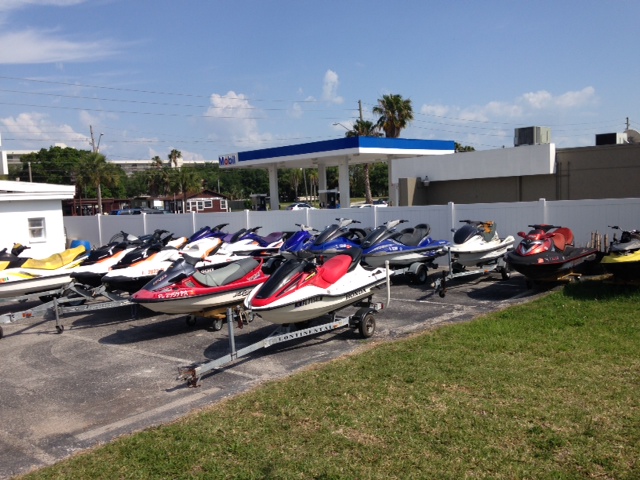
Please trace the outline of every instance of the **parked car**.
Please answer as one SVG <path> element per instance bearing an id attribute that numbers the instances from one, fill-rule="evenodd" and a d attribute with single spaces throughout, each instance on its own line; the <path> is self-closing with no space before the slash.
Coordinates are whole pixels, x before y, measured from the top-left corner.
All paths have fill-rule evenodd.
<path id="1" fill-rule="evenodd" d="M 285 208 L 287 209 L 285 210 L 292 210 L 311 209 L 317 209 L 311 205 L 307 203 L 294 203 Z"/>

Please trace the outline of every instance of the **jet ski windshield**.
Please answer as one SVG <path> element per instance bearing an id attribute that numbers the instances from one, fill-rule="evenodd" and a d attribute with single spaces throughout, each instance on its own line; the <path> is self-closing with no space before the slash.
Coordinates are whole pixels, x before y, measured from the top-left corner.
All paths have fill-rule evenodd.
<path id="1" fill-rule="evenodd" d="M 368 248 L 392 236 L 396 233 L 394 230 L 389 230 L 385 225 L 381 225 L 372 231 L 362 240 L 361 245 L 362 248 Z"/>
<path id="2" fill-rule="evenodd" d="M 466 242 L 474 236 L 479 233 L 477 225 L 466 224 L 455 231 L 453 240 L 455 244 L 462 244 Z"/>
<path id="3" fill-rule="evenodd" d="M 256 299 L 261 299 L 263 300 L 273 296 L 283 288 L 306 271 L 309 271 L 316 266 L 311 262 L 304 260 L 289 259 L 284 262 L 268 279 L 262 286 L 255 296 Z"/>
<path id="4" fill-rule="evenodd" d="M 334 238 L 340 230 L 341 226 L 337 224 L 333 224 L 318 235 L 318 236 L 315 240 L 314 245 L 320 245 Z"/>
<path id="5" fill-rule="evenodd" d="M 146 284 L 142 289 L 149 291 L 155 291 L 160 290 L 175 284 L 192 275 L 196 272 L 196 268 L 191 263 L 187 262 L 184 258 L 180 258 L 173 263 L 166 271 L 158 275 Z"/>

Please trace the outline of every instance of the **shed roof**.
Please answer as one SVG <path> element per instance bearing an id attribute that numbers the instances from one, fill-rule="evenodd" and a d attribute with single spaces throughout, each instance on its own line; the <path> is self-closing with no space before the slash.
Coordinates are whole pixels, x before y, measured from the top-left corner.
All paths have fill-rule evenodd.
<path id="1" fill-rule="evenodd" d="M 26 182 L 14 181 L 4 181 L 0 180 L 0 201 L 6 201 L 44 199 L 50 200 L 57 199 L 61 200 L 74 198 L 75 192 L 75 186 Z"/>

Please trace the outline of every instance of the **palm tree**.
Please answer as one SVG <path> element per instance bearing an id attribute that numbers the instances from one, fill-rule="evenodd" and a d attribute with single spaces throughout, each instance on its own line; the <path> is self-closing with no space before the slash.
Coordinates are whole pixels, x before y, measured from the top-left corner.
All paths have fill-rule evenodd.
<path id="1" fill-rule="evenodd" d="M 414 119 L 412 104 L 410 99 L 403 99 L 401 95 L 395 94 L 383 95 L 378 101 L 378 105 L 373 107 L 373 113 L 379 116 L 376 126 L 383 130 L 387 138 L 398 138 L 402 129 L 406 128 L 407 124 Z"/>
<path id="2" fill-rule="evenodd" d="M 96 188 L 97 192 L 98 210 L 101 215 L 103 213 L 102 202 L 102 193 L 101 188 L 103 184 L 110 187 L 118 186 L 120 180 L 120 176 L 117 167 L 113 164 L 108 162 L 105 156 L 97 152 L 92 152 L 82 159 L 78 166 L 78 171 L 76 172 L 78 184 L 82 186 L 92 186 Z"/>
<path id="3" fill-rule="evenodd" d="M 378 130 L 378 126 L 372 122 L 367 120 L 358 119 L 354 123 L 352 129 L 345 133 L 345 137 L 358 137 L 362 136 L 369 137 L 377 137 L 382 136 Z M 370 164 L 366 162 L 363 166 L 365 191 L 365 203 L 370 204 L 373 202 L 370 183 Z"/>
<path id="4" fill-rule="evenodd" d="M 181 168 L 176 170 L 172 170 L 172 175 L 171 190 L 174 194 L 178 193 L 182 195 L 182 212 L 186 213 L 187 198 L 189 193 L 193 193 L 201 190 L 202 184 L 202 178 L 194 168 Z"/>
<path id="5" fill-rule="evenodd" d="M 178 159 L 182 158 L 182 153 L 178 150 L 173 148 L 168 156 L 168 158 L 170 162 L 170 166 L 177 168 L 178 166 Z"/>

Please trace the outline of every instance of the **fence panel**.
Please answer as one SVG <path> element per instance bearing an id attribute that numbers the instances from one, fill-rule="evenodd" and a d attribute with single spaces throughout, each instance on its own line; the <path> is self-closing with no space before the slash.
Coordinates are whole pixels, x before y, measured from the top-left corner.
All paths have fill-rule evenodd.
<path id="1" fill-rule="evenodd" d="M 451 228 L 459 228 L 459 219 L 492 220 L 496 222 L 500 236 L 516 235 L 518 231 L 528 231 L 528 224 L 545 223 L 567 226 L 573 229 L 577 244 L 584 244 L 590 239 L 590 232 L 613 233 L 607 225 L 619 225 L 626 228 L 640 228 L 640 198 L 627 199 L 614 199 L 547 202 L 543 200 L 532 202 L 458 205 L 454 204 L 429 206 L 349 208 L 333 210 L 261 211 L 249 211 L 225 213 L 205 213 L 159 215 L 63 217 L 68 241 L 74 239 L 88 240 L 94 246 L 103 245 L 114 235 L 122 230 L 135 235 L 149 233 L 158 228 L 166 229 L 177 235 L 187 236 L 205 225 L 213 226 L 223 223 L 230 224 L 224 229 L 232 233 L 241 228 L 262 227 L 258 234 L 265 235 L 275 231 L 291 232 L 298 230 L 297 224 L 309 225 L 319 230 L 336 222 L 336 218 L 345 217 L 360 221 L 363 228 L 374 228 L 390 220 L 401 219 L 408 220 L 407 227 L 426 222 L 430 225 L 432 238 L 452 240 Z"/>

